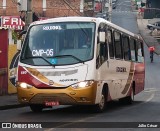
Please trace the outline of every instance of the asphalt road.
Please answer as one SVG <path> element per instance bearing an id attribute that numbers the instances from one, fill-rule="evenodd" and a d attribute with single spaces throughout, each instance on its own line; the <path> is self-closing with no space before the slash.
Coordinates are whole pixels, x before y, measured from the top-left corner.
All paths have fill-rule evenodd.
<path id="1" fill-rule="evenodd" d="M 85 122 L 83 123 L 91 122 L 92 126 L 98 126 L 98 123 L 94 123 L 97 122 L 102 123 L 102 122 L 139 122 L 139 124 L 143 124 L 145 122 L 151 123 L 152 122 L 160 122 L 160 116 L 159 118 L 160 110 L 160 88 L 159 84 L 160 80 L 160 61 L 159 56 L 154 55 L 154 63 L 150 63 L 149 55 L 146 45 L 145 47 L 145 51 L 146 73 L 145 90 L 139 94 L 135 96 L 135 102 L 131 105 L 123 105 L 118 102 L 112 102 L 108 103 L 106 111 L 103 113 L 97 114 L 90 111 L 89 107 L 77 106 L 67 106 L 55 107 L 52 109 L 47 109 L 40 113 L 34 113 L 30 111 L 29 107 L 17 108 L 19 109 L 2 110 L 0 114 L 0 122 L 41 122 L 61 122 L 55 127 L 62 127 L 57 129 L 60 130 L 97 130 L 102 130 L 107 131 L 105 130 L 125 131 L 123 130 L 130 131 L 136 131 L 134 130 L 143 131 L 147 131 L 145 130 L 152 131 L 160 129 L 148 128 L 103 128 L 106 126 L 102 126 L 99 128 L 86 128 L 85 129 L 86 125 L 84 125 L 80 128 L 72 128 L 70 129 L 65 127 L 71 126 L 78 127 L 74 122 Z M 131 8 L 129 0 L 123 1 L 125 0 L 119 0 L 117 7 L 114 11 L 113 9 L 112 18 L 112 22 L 117 24 L 135 33 L 139 33 L 136 21 L 136 17 L 135 13 L 131 12 Z M 45 130 L 47 131 L 58 130 L 51 126 L 51 127 Z M 63 122 L 72 122 L 68 124 L 64 124 Z M 117 125 L 114 123 L 113 126 Z M 102 124 L 108 124 L 104 123 Z"/>
<path id="2" fill-rule="evenodd" d="M 111 21 L 116 24 L 134 33 L 138 34 L 139 32 L 137 25 L 136 18 L 136 12 L 132 12 L 131 7 L 131 1 L 129 0 L 117 0 L 116 6 L 117 5 L 115 9 L 112 10 L 112 19 Z"/>

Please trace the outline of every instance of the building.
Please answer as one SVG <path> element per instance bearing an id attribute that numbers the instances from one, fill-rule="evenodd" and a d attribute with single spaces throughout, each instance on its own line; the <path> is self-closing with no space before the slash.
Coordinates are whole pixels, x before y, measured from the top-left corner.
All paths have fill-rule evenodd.
<path id="1" fill-rule="evenodd" d="M 146 0 L 146 8 L 144 12 L 144 17 L 145 19 L 160 18 L 160 0 Z"/>
<path id="2" fill-rule="evenodd" d="M 143 18 L 146 19 L 160 18 L 160 0 L 132 0 L 136 2 L 138 9 L 142 8 L 140 9 L 143 10 L 144 13 Z"/>
<path id="3" fill-rule="evenodd" d="M 160 9 L 160 0 L 146 0 L 147 7 L 150 8 L 156 8 Z"/>
<path id="4" fill-rule="evenodd" d="M 80 11 L 80 3 L 84 0 L 32 0 L 32 10 L 40 17 L 48 17 L 50 18 L 64 16 L 76 16 L 83 15 L 82 11 Z M 15 16 L 19 15 L 19 12 L 17 10 L 17 0 L 0 0 L 0 16 Z"/>

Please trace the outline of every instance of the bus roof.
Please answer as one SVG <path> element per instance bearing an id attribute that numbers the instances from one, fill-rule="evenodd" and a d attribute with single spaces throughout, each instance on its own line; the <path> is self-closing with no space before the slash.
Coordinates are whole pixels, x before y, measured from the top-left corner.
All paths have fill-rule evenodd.
<path id="1" fill-rule="evenodd" d="M 47 23 L 60 22 L 78 22 L 76 21 L 81 22 L 95 22 L 99 24 L 99 23 L 103 22 L 107 24 L 109 26 L 115 29 L 123 32 L 124 33 L 128 34 L 133 37 L 135 37 L 139 39 L 141 39 L 141 38 L 140 36 L 129 31 L 117 25 L 106 20 L 102 18 L 88 17 L 72 16 L 68 16 L 70 17 L 61 17 L 46 19 L 47 20 L 36 21 L 31 24 L 32 27 L 32 25 L 43 24 Z"/>

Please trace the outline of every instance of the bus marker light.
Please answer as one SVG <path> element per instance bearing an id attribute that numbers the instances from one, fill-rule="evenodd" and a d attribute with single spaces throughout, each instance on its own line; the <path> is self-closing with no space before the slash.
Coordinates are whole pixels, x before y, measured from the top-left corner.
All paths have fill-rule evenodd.
<path id="1" fill-rule="evenodd" d="M 30 95 L 34 95 L 34 93 L 29 93 Z"/>
<path id="2" fill-rule="evenodd" d="M 26 101 L 28 100 L 24 97 L 20 99 L 22 99 L 22 101 Z"/>
<path id="3" fill-rule="evenodd" d="M 83 101 L 86 101 L 86 97 L 81 97 L 79 98 Z"/>
<path id="4" fill-rule="evenodd" d="M 73 92 L 70 92 L 71 95 L 75 95 L 77 93 Z"/>

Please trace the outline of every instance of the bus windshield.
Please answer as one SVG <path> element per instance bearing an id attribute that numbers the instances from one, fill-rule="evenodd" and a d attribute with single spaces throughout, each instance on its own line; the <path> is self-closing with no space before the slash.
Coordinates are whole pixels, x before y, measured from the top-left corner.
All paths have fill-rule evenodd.
<path id="1" fill-rule="evenodd" d="M 74 64 L 87 61 L 92 59 L 93 57 L 94 46 L 95 30 L 95 23 L 91 22 L 61 22 L 59 23 L 52 23 L 36 25 L 32 26 L 29 30 L 25 40 L 20 59 L 20 61 L 26 64 L 33 65 L 63 65 Z"/>

